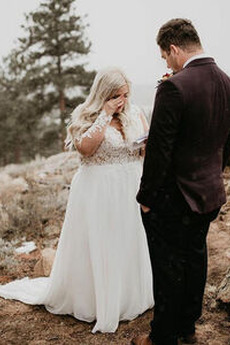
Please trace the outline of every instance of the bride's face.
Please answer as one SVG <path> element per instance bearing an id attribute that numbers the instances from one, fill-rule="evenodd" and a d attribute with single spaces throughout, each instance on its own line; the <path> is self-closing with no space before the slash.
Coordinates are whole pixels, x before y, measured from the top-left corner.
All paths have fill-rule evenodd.
<path id="1" fill-rule="evenodd" d="M 117 99 L 119 96 L 122 101 L 122 104 L 117 108 L 115 112 L 118 113 L 122 112 L 122 111 L 124 108 L 128 100 L 129 94 L 129 88 L 127 84 L 123 86 L 117 90 L 112 98 L 113 99 Z"/>

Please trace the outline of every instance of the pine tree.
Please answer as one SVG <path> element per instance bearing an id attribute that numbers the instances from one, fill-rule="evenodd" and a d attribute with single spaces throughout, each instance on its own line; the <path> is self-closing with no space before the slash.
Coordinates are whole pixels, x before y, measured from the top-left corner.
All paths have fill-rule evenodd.
<path id="1" fill-rule="evenodd" d="M 29 98 L 22 82 L 15 76 L 10 76 L 6 74 L 7 66 L 5 66 L 5 69 L 0 70 L 0 165 L 5 165 L 11 163 L 20 163 L 29 159 L 32 159 L 39 150 L 38 130 L 36 130 L 41 119 L 41 115 L 38 110 L 38 107 L 34 104 L 33 100 Z"/>
<path id="2" fill-rule="evenodd" d="M 55 117 L 55 111 L 59 110 L 58 121 L 54 118 L 54 127 L 58 122 L 60 136 L 62 145 L 66 134 L 66 122 L 68 111 L 84 100 L 95 75 L 94 71 L 87 71 L 83 58 L 89 53 L 91 44 L 84 35 L 86 26 L 83 23 L 81 17 L 75 14 L 76 10 L 73 7 L 75 0 L 45 0 L 40 5 L 39 9 L 26 16 L 26 23 L 23 27 L 26 33 L 25 37 L 19 39 L 20 43 L 20 48 L 15 50 L 11 55 L 9 64 L 11 73 L 20 74 L 22 83 L 38 108 L 41 115 L 48 112 Z"/>

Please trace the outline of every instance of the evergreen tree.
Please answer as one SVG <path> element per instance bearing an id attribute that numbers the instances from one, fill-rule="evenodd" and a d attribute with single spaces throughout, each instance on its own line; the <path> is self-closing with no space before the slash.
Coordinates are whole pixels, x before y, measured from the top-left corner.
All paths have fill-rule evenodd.
<path id="1" fill-rule="evenodd" d="M 17 76 L 11 77 L 5 75 L 5 71 L 1 70 L 0 73 L 0 165 L 5 165 L 11 163 L 19 163 L 29 159 L 34 158 L 35 154 L 39 151 L 39 146 L 37 126 L 41 118 L 39 112 L 32 99 L 29 99 L 23 84 L 15 77 Z"/>
<path id="2" fill-rule="evenodd" d="M 52 139 L 59 132 L 62 144 L 66 134 L 66 120 L 68 111 L 84 100 L 95 75 L 94 71 L 90 72 L 86 70 L 83 58 L 89 53 L 91 44 L 84 36 L 85 27 L 80 16 L 76 15 L 73 6 L 75 0 L 45 0 L 40 5 L 39 9 L 26 16 L 26 23 L 23 27 L 26 33 L 25 37 L 19 39 L 20 43 L 20 48 L 14 51 L 11 55 L 9 61 L 10 72 L 21 76 L 21 81 L 24 88 L 37 108 L 37 112 L 41 114 L 48 113 L 53 115 L 53 130 L 47 131 Z M 54 117 L 58 110 L 59 109 L 58 119 Z"/>

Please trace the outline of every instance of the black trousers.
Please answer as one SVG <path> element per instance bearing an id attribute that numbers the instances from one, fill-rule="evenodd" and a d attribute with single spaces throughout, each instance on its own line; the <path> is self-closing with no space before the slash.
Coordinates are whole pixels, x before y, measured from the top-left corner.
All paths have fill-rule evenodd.
<path id="1" fill-rule="evenodd" d="M 202 310 L 202 303 L 206 279 L 207 269 L 207 257 L 206 238 L 210 223 L 217 216 L 219 209 L 207 214 L 199 214 L 192 211 L 177 186 L 176 185 L 160 190 L 154 203 L 155 205 L 150 212 L 142 213 L 142 219 L 146 231 L 153 273 L 153 281 L 155 305 L 154 310 L 154 317 L 151 323 L 150 339 L 157 345 L 177 345 L 177 340 L 180 335 L 193 333 L 195 330 L 195 321 L 200 317 Z"/>

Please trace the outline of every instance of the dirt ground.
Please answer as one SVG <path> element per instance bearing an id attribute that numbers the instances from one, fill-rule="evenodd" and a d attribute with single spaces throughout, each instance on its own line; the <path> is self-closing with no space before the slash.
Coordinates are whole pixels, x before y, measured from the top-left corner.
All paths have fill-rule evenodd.
<path id="1" fill-rule="evenodd" d="M 0 299 L 0 345 L 46 345 L 50 344 L 59 345 L 128 345 L 133 336 L 148 332 L 149 328 L 149 323 L 152 316 L 152 311 L 148 311 L 133 321 L 129 322 L 121 322 L 116 334 L 102 334 L 98 333 L 94 335 L 90 332 L 94 324 L 88 324 L 77 320 L 70 316 L 63 316 L 53 315 L 47 312 L 43 306 L 31 306 L 25 305 L 19 302 Z M 230 345 L 230 315 L 227 307 L 222 306 L 216 301 L 217 289 L 227 270 L 230 265 L 229 251 L 230 247 L 230 227 L 228 211 L 228 206 L 226 206 L 218 220 L 213 223 L 210 229 L 208 238 L 209 246 L 209 274 L 205 297 L 203 315 L 197 324 L 198 342 L 199 345 Z M 21 276 L 30 275 L 39 256 L 38 250 L 30 254 L 21 254 L 19 267 L 17 276 L 10 276 L 10 274 L 1 277 L 1 284 Z"/>

